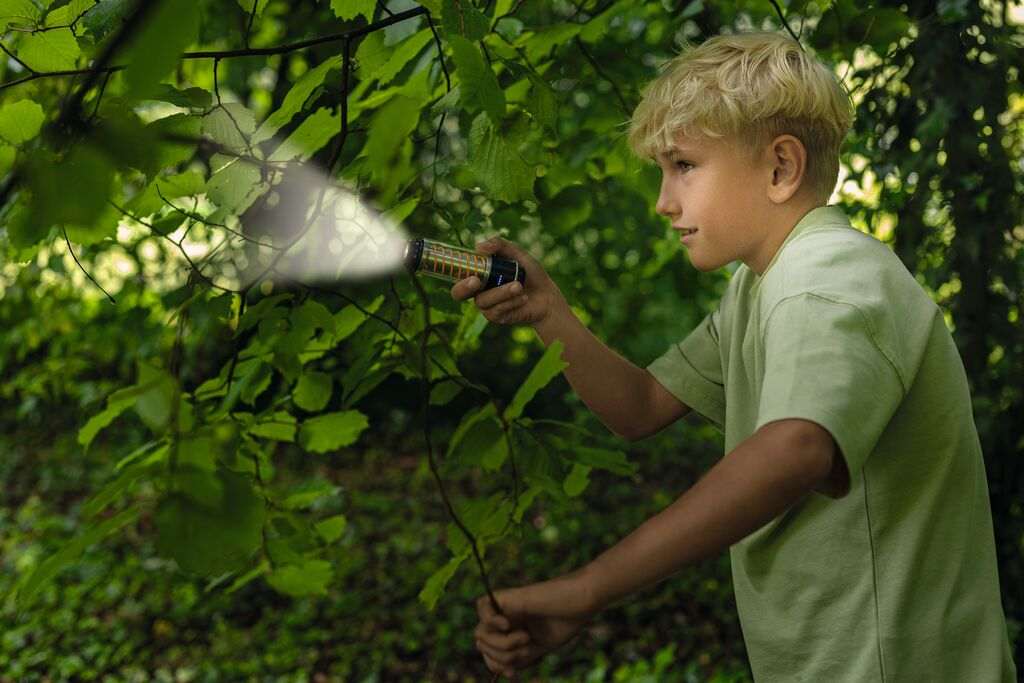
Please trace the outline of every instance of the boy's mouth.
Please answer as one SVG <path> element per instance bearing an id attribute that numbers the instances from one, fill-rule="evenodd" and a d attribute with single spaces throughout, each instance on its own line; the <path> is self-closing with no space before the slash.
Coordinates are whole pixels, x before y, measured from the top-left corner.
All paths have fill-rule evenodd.
<path id="1" fill-rule="evenodd" d="M 693 228 L 677 228 L 675 229 L 682 233 L 682 235 L 688 235 L 697 232 L 697 229 Z"/>

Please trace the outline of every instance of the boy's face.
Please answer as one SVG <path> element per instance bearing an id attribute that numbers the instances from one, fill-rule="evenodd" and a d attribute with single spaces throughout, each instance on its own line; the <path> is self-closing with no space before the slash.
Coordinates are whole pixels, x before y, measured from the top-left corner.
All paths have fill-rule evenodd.
<path id="1" fill-rule="evenodd" d="M 676 148 L 659 155 L 657 161 L 662 171 L 662 180 L 656 208 L 658 213 L 667 217 L 687 248 L 692 265 L 702 271 L 710 271 L 740 259 L 757 272 L 766 265 L 763 255 L 767 248 L 768 232 L 763 220 L 771 205 L 766 190 L 772 175 L 772 169 L 766 158 L 755 163 L 749 154 L 722 138 L 687 138 L 680 134 L 676 139 Z M 685 235 L 686 229 L 696 228 L 696 233 Z"/>

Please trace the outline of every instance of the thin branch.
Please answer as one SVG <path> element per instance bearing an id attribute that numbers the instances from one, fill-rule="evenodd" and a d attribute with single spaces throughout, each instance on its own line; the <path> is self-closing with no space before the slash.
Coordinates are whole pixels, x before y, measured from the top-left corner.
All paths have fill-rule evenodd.
<path id="1" fill-rule="evenodd" d="M 246 48 L 249 48 L 249 39 L 254 20 L 260 0 L 253 0 L 253 5 L 248 21 L 243 41 Z"/>
<path id="2" fill-rule="evenodd" d="M 799 44 L 800 44 L 799 36 L 795 33 L 789 24 L 781 8 L 776 0 L 770 0 L 771 3 L 779 17 L 780 20 L 792 38 Z"/>
<path id="3" fill-rule="evenodd" d="M 575 35 L 574 42 L 598 75 L 609 83 L 612 87 L 620 104 L 621 110 L 629 116 L 631 113 L 631 109 L 625 98 L 614 80 L 606 74 L 595 58 L 591 55 L 582 41 Z"/>
<path id="4" fill-rule="evenodd" d="M 112 303 L 116 304 L 116 300 L 103 288 L 83 266 L 75 254 L 64 227 L 62 227 L 62 232 L 69 251 L 77 264 L 82 271 L 95 286 L 101 290 L 108 298 Z"/>
<path id="5" fill-rule="evenodd" d="M 30 66 L 26 63 L 20 59 L 13 53 L 0 41 L 0 49 L 18 64 L 28 71 L 31 74 L 36 74 L 37 72 Z"/>

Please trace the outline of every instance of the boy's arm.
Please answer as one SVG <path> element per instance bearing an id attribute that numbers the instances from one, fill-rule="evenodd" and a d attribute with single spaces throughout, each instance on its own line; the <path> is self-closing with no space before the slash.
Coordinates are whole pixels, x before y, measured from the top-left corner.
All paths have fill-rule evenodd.
<path id="1" fill-rule="evenodd" d="M 545 318 L 533 326 L 546 347 L 557 338 L 564 343 L 563 360 L 569 364 L 563 372 L 573 389 L 590 410 L 596 414 L 608 428 L 621 437 L 634 440 L 653 434 L 687 414 L 691 409 L 666 390 L 648 371 L 633 364 L 600 341 L 566 306 L 554 307 Z"/>
<path id="2" fill-rule="evenodd" d="M 661 581 L 685 566 L 718 554 L 767 523 L 834 476 L 833 460 L 841 461 L 831 434 L 814 422 L 788 418 L 767 424 L 729 453 L 669 507 L 648 520 L 628 536 L 584 567 L 581 573 L 595 613 L 608 607 L 623 597 Z"/>

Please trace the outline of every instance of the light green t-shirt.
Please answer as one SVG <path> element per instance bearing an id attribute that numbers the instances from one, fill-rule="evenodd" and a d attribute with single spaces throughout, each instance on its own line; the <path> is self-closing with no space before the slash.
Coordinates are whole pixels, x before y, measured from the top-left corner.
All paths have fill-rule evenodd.
<path id="1" fill-rule="evenodd" d="M 730 549 L 734 587 L 743 634 L 756 681 L 1015 682 L 1016 677 L 1000 595 L 988 486 L 964 368 L 941 311 L 887 246 L 854 228 L 838 206 L 814 208 L 797 223 L 761 277 L 743 265 L 736 270 L 716 311 L 647 368 L 671 393 L 724 430 L 726 454 L 768 422 L 792 417 L 815 421 L 833 434 L 850 473 L 851 490 L 837 500 L 814 492 Z"/>

